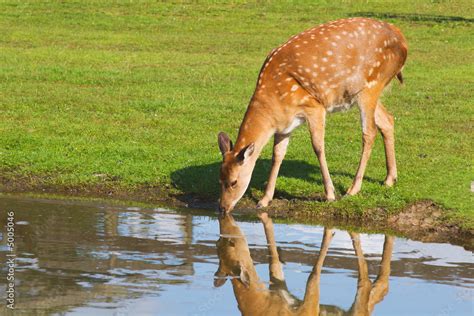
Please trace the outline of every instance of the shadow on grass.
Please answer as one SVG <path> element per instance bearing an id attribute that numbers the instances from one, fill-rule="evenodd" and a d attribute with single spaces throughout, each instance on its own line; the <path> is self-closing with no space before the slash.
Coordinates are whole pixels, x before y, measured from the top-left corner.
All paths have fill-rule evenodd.
<path id="1" fill-rule="evenodd" d="M 466 18 L 458 16 L 449 16 L 439 15 L 408 13 L 403 14 L 401 13 L 391 13 L 387 12 L 383 13 L 373 12 L 356 12 L 354 13 L 350 13 L 349 16 L 354 17 L 367 17 L 383 19 L 396 19 L 414 22 L 430 22 L 441 23 L 458 22 L 473 23 L 474 19 L 470 18 Z"/>
<path id="2" fill-rule="evenodd" d="M 180 195 L 175 197 L 187 203 L 194 197 L 201 199 L 214 201 L 218 198 L 220 189 L 218 181 L 220 162 L 196 166 L 187 167 L 176 171 L 171 174 L 172 184 L 184 194 Z M 298 179 L 319 185 L 323 185 L 319 167 L 302 160 L 284 160 L 279 173 L 279 177 Z M 271 166 L 271 159 L 259 159 L 256 165 L 249 188 L 250 189 L 264 190 Z M 324 191 L 316 192 L 309 196 L 300 196 L 291 194 L 276 187 L 275 198 L 291 200 L 293 199 L 322 201 L 324 198 Z M 333 177 L 334 184 L 336 192 L 343 195 L 347 189 L 342 183 L 335 181 Z M 336 171 L 331 173 L 332 176 L 354 178 L 354 174 Z M 364 177 L 364 181 L 381 184 L 383 182 L 369 177 Z M 258 198 L 251 196 L 255 200 Z M 251 193 L 251 190 L 246 191 Z"/>

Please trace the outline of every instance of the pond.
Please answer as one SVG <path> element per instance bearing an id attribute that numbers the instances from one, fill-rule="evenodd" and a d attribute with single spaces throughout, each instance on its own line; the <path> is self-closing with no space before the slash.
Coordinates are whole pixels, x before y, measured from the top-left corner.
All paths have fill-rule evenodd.
<path id="1" fill-rule="evenodd" d="M 143 209 L 136 207 L 122 207 L 80 202 L 33 199 L 0 196 L 0 219 L 1 229 L 0 252 L 1 267 L 0 284 L 0 314 L 6 314 L 8 274 L 14 274 L 14 314 L 29 315 L 237 315 L 309 314 L 334 315 L 473 315 L 474 266 L 472 252 L 449 244 L 426 243 L 380 234 L 355 233 L 327 227 L 280 223 L 263 213 L 253 221 L 231 216 L 219 217 L 213 212 L 194 210 Z M 9 248 L 8 222 L 14 222 L 14 249 Z M 15 268 L 11 270 L 6 262 L 15 257 Z"/>

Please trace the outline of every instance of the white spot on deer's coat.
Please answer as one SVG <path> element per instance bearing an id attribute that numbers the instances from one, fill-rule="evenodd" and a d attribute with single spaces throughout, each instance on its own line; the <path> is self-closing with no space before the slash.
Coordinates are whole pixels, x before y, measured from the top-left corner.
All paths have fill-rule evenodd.
<path id="1" fill-rule="evenodd" d="M 369 82 L 365 85 L 369 88 L 370 88 L 376 85 L 378 83 L 376 82 L 378 81 L 374 80 Z"/>
<path id="2" fill-rule="evenodd" d="M 298 84 L 297 86 L 296 84 L 292 86 L 291 89 L 292 92 L 296 91 L 298 88 Z"/>

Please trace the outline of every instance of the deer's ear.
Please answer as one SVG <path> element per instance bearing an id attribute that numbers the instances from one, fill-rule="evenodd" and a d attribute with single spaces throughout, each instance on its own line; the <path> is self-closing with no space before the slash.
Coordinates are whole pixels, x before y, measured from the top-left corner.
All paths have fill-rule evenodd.
<path id="1" fill-rule="evenodd" d="M 252 154 L 253 154 L 255 147 L 254 143 L 251 143 L 242 149 L 237 156 L 237 160 L 241 163 L 245 163 Z"/>
<path id="2" fill-rule="evenodd" d="M 232 142 L 227 134 L 223 132 L 220 132 L 218 135 L 218 144 L 222 155 L 232 150 L 233 146 Z"/>
<path id="3" fill-rule="evenodd" d="M 215 273 L 214 283 L 214 287 L 220 287 L 226 283 L 227 279 L 227 275 L 219 270 Z"/>
<path id="4" fill-rule="evenodd" d="M 248 272 L 241 264 L 240 269 L 240 280 L 244 285 L 244 286 L 248 288 L 250 285 L 250 280 Z"/>

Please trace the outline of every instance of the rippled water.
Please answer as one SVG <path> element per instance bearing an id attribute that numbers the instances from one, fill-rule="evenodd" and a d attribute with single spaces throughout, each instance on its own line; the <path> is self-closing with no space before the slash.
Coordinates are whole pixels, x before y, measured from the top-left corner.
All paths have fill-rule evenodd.
<path id="1" fill-rule="evenodd" d="M 472 253 L 458 246 L 420 242 L 376 234 L 351 234 L 345 231 L 317 226 L 275 223 L 264 215 L 260 221 L 248 222 L 232 217 L 217 218 L 215 213 L 189 210 L 184 212 L 161 209 L 142 209 L 131 207 L 114 207 L 94 206 L 75 203 L 1 197 L 0 202 L 0 218 L 2 237 L 0 241 L 0 314 L 5 314 L 8 255 L 16 254 L 15 281 L 15 307 L 18 314 L 33 315 L 237 315 L 241 312 L 248 314 L 303 313 L 314 314 L 319 310 L 321 315 L 368 314 L 373 310 L 373 315 L 473 315 L 474 267 Z M 7 245 L 6 228 L 9 211 L 14 211 L 15 233 L 15 250 L 11 253 Z"/>

